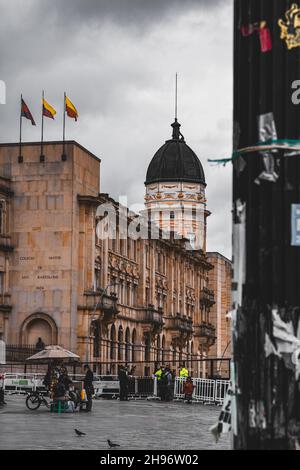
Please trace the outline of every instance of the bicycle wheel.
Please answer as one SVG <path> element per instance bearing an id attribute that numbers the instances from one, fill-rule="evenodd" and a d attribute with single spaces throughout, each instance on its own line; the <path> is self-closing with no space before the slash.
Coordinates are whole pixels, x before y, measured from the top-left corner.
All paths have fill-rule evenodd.
<path id="1" fill-rule="evenodd" d="M 40 407 L 41 403 L 41 401 L 39 395 L 33 394 L 31 394 L 27 396 L 26 401 L 26 405 L 29 410 L 36 410 Z"/>

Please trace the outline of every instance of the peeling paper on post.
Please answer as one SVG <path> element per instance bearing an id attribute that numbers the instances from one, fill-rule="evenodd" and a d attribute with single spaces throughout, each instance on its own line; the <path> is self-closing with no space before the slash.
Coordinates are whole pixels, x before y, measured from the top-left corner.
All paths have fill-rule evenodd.
<path id="1" fill-rule="evenodd" d="M 284 322 L 279 315 L 277 309 L 272 309 L 273 329 L 273 336 L 276 343 L 276 347 L 272 342 L 268 334 L 265 335 L 265 353 L 266 357 L 272 354 L 284 359 L 284 355 L 289 355 L 295 372 L 295 377 L 297 381 L 300 375 L 300 319 L 298 325 L 297 332 L 295 332 L 292 322 Z M 288 363 L 286 362 L 287 367 L 289 367 Z"/>
<path id="2" fill-rule="evenodd" d="M 259 141 L 262 143 L 270 141 L 277 140 L 277 133 L 273 114 L 272 112 L 264 114 L 258 116 L 258 131 Z M 260 180 L 263 180 L 275 183 L 280 176 L 275 172 L 275 161 L 271 151 L 259 152 L 263 159 L 264 171 L 256 178 L 255 182 L 260 185 Z"/>

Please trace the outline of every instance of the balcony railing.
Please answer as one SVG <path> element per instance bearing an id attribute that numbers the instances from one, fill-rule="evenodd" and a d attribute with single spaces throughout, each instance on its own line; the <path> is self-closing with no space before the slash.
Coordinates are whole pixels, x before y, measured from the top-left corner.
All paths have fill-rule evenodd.
<path id="1" fill-rule="evenodd" d="M 85 305 L 78 308 L 83 308 L 93 312 L 95 316 L 98 314 L 103 322 L 108 324 L 114 321 L 119 312 L 117 303 L 118 299 L 117 294 L 113 293 L 108 294 L 103 291 L 99 290 L 100 291 L 85 291 Z"/>
<path id="2" fill-rule="evenodd" d="M 216 336 L 216 329 L 214 325 L 209 323 L 202 322 L 202 323 L 198 325 L 194 325 L 194 335 L 197 337 L 207 338 L 214 341 Z"/>
<path id="3" fill-rule="evenodd" d="M 149 306 L 142 309 L 137 309 L 137 314 L 138 320 L 142 323 L 150 324 L 154 324 L 158 326 L 163 326 L 164 323 L 163 318 L 163 309 L 161 308 L 155 309 L 154 305 L 149 305 Z"/>
<path id="4" fill-rule="evenodd" d="M 6 294 L 0 293 L 0 311 L 10 312 L 12 309 L 11 300 L 11 296 L 8 294 Z"/>
<path id="5" fill-rule="evenodd" d="M 6 361 L 7 363 L 22 362 L 24 361 L 41 350 L 40 348 L 36 348 L 36 346 L 34 345 L 12 345 L 8 344 L 7 346 L 6 344 Z"/>
<path id="6" fill-rule="evenodd" d="M 11 237 L 6 235 L 0 234 L 0 251 L 12 251 L 14 247 L 13 248 Z"/>
<path id="7" fill-rule="evenodd" d="M 212 290 L 207 288 L 203 288 L 200 295 L 200 302 L 201 306 L 205 306 L 210 307 L 215 304 L 214 291 Z"/>
<path id="8" fill-rule="evenodd" d="M 169 317 L 168 320 L 167 329 L 180 332 L 181 333 L 192 333 L 193 331 L 193 320 L 179 313 L 174 317 Z"/>

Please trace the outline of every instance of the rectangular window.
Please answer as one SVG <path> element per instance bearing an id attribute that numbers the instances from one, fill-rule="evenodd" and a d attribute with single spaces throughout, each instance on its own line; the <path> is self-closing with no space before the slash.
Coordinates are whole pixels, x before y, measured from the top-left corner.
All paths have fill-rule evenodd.
<path id="1" fill-rule="evenodd" d="M 2 298 L 4 294 L 4 272 L 0 272 L 0 293 L 1 301 L 2 303 Z"/>
<path id="2" fill-rule="evenodd" d="M 0 232 L 1 234 L 5 234 L 6 232 L 6 204 L 5 200 L 0 200 Z"/>

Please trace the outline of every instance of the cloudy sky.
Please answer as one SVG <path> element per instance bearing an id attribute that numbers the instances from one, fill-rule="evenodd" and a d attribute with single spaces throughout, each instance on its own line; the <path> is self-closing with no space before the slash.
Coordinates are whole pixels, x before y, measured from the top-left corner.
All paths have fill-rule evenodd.
<path id="1" fill-rule="evenodd" d="M 231 257 L 231 168 L 210 166 L 207 162 L 207 158 L 227 156 L 231 153 L 232 102 L 232 0 L 9 0 L 0 0 L 1 29 L 0 34 L 0 79 L 7 83 L 7 105 L 0 105 L 0 142 L 13 142 L 18 140 L 19 113 L 19 97 L 22 92 L 38 124 L 36 128 L 24 120 L 24 140 L 40 140 L 40 90 L 45 89 L 46 98 L 58 111 L 56 122 L 45 120 L 45 140 L 60 139 L 62 132 L 63 93 L 65 89 L 80 113 L 79 122 L 67 119 L 67 138 L 76 140 L 102 159 L 101 191 L 110 193 L 115 199 L 120 195 L 127 195 L 129 204 L 142 203 L 144 195 L 144 182 L 148 164 L 156 151 L 171 135 L 170 125 L 174 118 L 174 78 L 177 71 L 179 76 L 179 119 L 185 139 L 201 159 L 206 174 L 208 207 L 212 214 L 208 221 L 208 250 L 220 252 Z"/>

